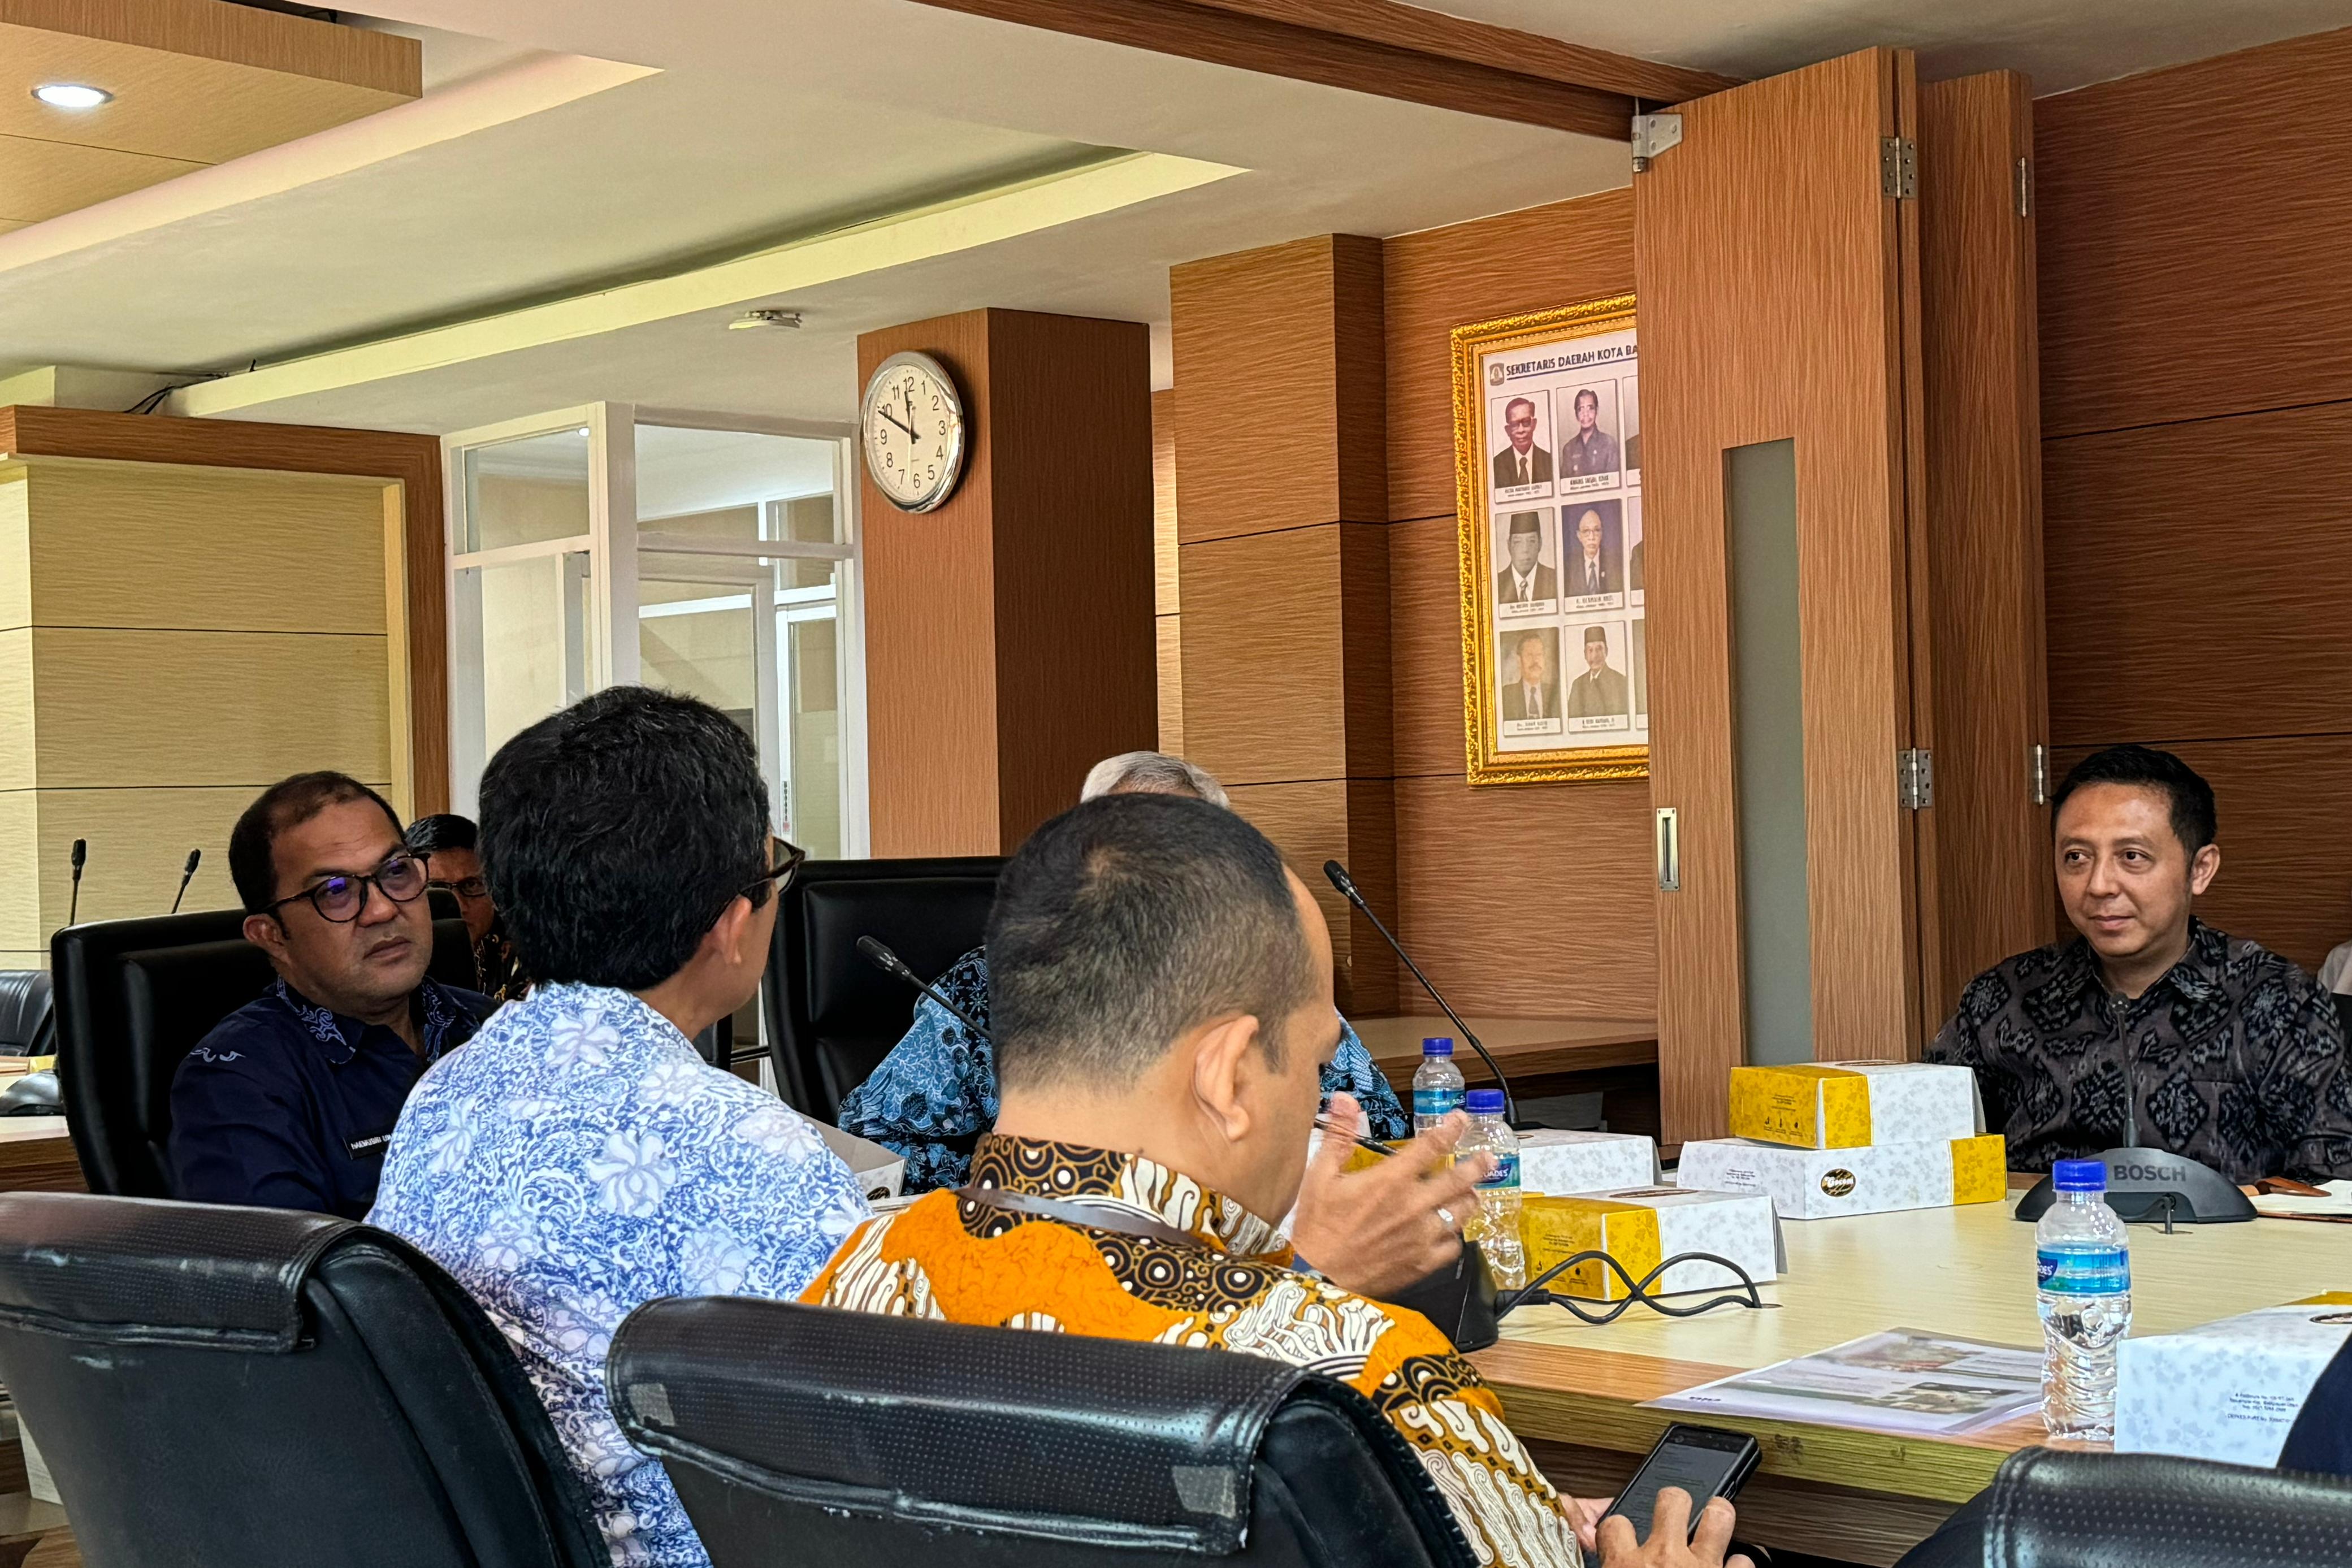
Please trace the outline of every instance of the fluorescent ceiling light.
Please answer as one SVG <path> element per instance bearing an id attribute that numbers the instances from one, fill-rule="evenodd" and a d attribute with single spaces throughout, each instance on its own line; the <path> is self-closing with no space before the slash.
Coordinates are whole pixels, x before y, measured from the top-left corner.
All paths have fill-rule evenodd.
<path id="1" fill-rule="evenodd" d="M 44 103 L 56 108 L 77 110 L 92 109 L 110 101 L 113 95 L 108 91 L 89 85 L 72 83 L 46 83 L 33 89 L 33 96 Z"/>

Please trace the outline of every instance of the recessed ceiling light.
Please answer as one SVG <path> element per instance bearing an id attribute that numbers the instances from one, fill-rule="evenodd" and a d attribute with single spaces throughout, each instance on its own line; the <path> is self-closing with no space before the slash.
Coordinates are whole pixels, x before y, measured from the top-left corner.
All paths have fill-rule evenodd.
<path id="1" fill-rule="evenodd" d="M 727 323 L 730 330 L 785 329 L 798 329 L 803 324 L 800 311 L 773 309 L 757 309 L 743 311 Z"/>
<path id="2" fill-rule="evenodd" d="M 93 109 L 109 101 L 114 97 L 111 93 L 97 87 L 74 83 L 47 83 L 35 88 L 33 94 L 39 101 L 56 108 L 77 110 Z"/>

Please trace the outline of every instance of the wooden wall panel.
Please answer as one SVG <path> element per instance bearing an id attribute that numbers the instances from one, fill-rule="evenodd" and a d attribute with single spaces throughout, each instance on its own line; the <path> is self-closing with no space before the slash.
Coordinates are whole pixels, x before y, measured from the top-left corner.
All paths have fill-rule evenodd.
<path id="1" fill-rule="evenodd" d="M 2352 731 L 2352 405 L 2341 404 L 2211 419 L 2193 426 L 2125 430 L 2049 441 L 2044 459 L 2051 531 L 2048 564 L 2052 721 L 2056 741 L 2068 745 Z M 2186 446 L 2217 454 L 2213 463 L 2182 461 Z"/>
<path id="2" fill-rule="evenodd" d="M 2222 867 L 2212 886 L 2196 903 L 2198 916 L 2233 935 L 2253 939 L 2314 973 L 2331 947 L 2352 938 L 2352 837 L 2327 828 L 2352 820 L 2352 734 L 2265 737 L 2185 742 L 2172 748 L 2211 784 L 2216 792 Z M 2062 748 L 2053 759 L 2061 773 L 2084 758 L 2092 747 Z M 2062 914 L 2056 923 L 2062 935 L 2070 931 Z"/>
<path id="3" fill-rule="evenodd" d="M 1153 537 L 1158 749 L 1179 756 L 1184 752 L 1179 550 L 1177 511 L 1174 391 L 1169 388 L 1151 394 L 1154 512 Z"/>
<path id="4" fill-rule="evenodd" d="M 28 626 L 31 623 L 31 596 L 28 469 L 20 465 L 0 464 L 0 631 Z"/>
<path id="5" fill-rule="evenodd" d="M 1314 896 L 1328 922 L 1334 942 L 1338 1006 L 1346 1014 L 1379 1014 L 1399 1005 L 1398 968 L 1382 939 L 1335 891 L 1320 868 L 1328 858 L 1341 861 L 1374 909 L 1396 910 L 1396 801 L 1391 780 L 1331 780 L 1244 786 L 1230 790 L 1234 808 L 1269 837 Z"/>
<path id="6" fill-rule="evenodd" d="M 242 786 L 215 788 L 115 788 L 50 790 L 0 796 L 0 848 L 7 843 L 7 801 L 32 802 L 20 809 L 32 820 L 33 847 L 29 876 L 0 878 L 0 947 L 12 947 L 26 933 L 42 948 L 54 930 L 65 924 L 70 899 L 69 849 L 73 838 L 88 838 L 89 847 L 79 908 L 83 921 L 168 913 L 188 847 L 204 851 L 182 910 L 236 908 L 237 900 L 228 872 L 227 844 L 230 829 L 258 791 Z M 26 925 L 27 894 L 37 889 L 38 911 Z M 380 776 L 362 780 L 382 791 L 391 781 Z"/>
<path id="7" fill-rule="evenodd" d="M 929 353 L 950 370 L 964 399 L 970 434 L 965 473 L 955 494 L 930 514 L 898 512 L 859 468 L 866 595 L 869 805 L 873 854 L 883 857 L 997 853 L 998 757 L 996 733 L 994 555 L 990 523 L 993 482 L 994 420 L 984 312 L 973 311 L 863 335 L 857 342 L 860 393 L 884 358 L 907 349 Z M 945 755 L 960 758 L 953 770 L 938 765 Z"/>
<path id="8" fill-rule="evenodd" d="M 1177 402 L 1178 458 L 1186 501 L 1179 516 L 1184 543 L 1342 520 L 1371 521 L 1386 516 L 1382 392 L 1339 383 L 1374 374 L 1382 354 L 1379 244 L 1354 237 L 1324 236 L 1178 266 L 1171 274 L 1176 379 L 1187 391 Z"/>
<path id="9" fill-rule="evenodd" d="M 32 667 L 36 682 L 37 782 L 41 790 L 165 785 L 236 785 L 256 790 L 296 772 L 327 767 L 369 780 L 390 777 L 384 645 L 382 637 L 94 629 L 39 626 L 32 630 Z"/>
<path id="10" fill-rule="evenodd" d="M 1935 864 L 1936 939 L 1924 957 L 1922 1011 L 1931 1029 L 1950 1015 L 1966 983 L 2005 956 L 2051 940 L 2048 814 L 2032 801 L 2029 748 L 2047 740 L 2033 226 L 2017 204 L 2016 167 L 2032 154 L 2030 83 L 2016 73 L 1991 73 L 1922 87 L 1919 131 L 1922 313 L 1927 470 L 1926 592 L 1914 594 L 1932 647 Z"/>
<path id="11" fill-rule="evenodd" d="M 1457 326 L 1633 291 L 1633 194 L 1630 187 L 1389 239 L 1384 247 L 1389 516 L 1399 521 L 1454 514 L 1457 505 L 1452 417 L 1450 332 Z"/>
<path id="12" fill-rule="evenodd" d="M 1652 1016 L 1657 1007 L 1659 984 L 1646 785 L 1640 781 L 1517 789 L 1468 787 L 1458 773 L 1452 777 L 1400 778 L 1395 784 L 1400 937 L 1460 1011 L 1504 1016 Z M 1400 1001 L 1409 1011 L 1426 1005 L 1408 974 L 1400 983 Z"/>
<path id="13" fill-rule="evenodd" d="M 0 792 L 33 789 L 37 784 L 36 711 L 31 627 L 0 630 Z"/>
<path id="14" fill-rule="evenodd" d="M 2043 425 L 2049 437 L 2352 398 L 2352 296 L 2342 287 L 2340 258 L 2352 248 L 2352 119 L 2341 111 L 2347 79 L 2352 79 L 2352 29 L 2280 43 L 2041 100 L 2035 107 Z M 2181 432 L 2169 470 L 2204 466 L 2199 437 Z M 2263 127 L 2283 128 L 2292 155 L 2280 155 Z M 2225 453 L 2210 466 L 2237 467 Z"/>
<path id="15" fill-rule="evenodd" d="M 1045 821 L 1073 805 L 1087 770 L 1105 756 L 1151 747 L 1157 732 L 1150 335 L 1144 323 L 991 310 L 989 355 L 995 421 L 995 595 L 999 842 L 1008 854 Z M 1069 418 L 1072 407 L 1087 410 L 1088 458 L 1072 461 Z"/>
<path id="16" fill-rule="evenodd" d="M 865 479 L 869 770 L 874 852 L 878 856 L 1008 853 L 1044 818 L 1071 805 L 1086 769 L 1105 754 L 1149 746 L 1157 729 L 1151 532 L 1153 517 L 1148 329 L 1134 323 L 991 310 L 905 325 L 859 338 L 860 385 L 890 353 L 918 348 L 946 363 L 961 386 L 974 434 L 966 475 L 953 497 L 929 515 L 899 513 Z M 1088 407 L 1095 433 L 1094 461 L 1071 462 L 1066 439 L 1070 406 Z"/>
<path id="17" fill-rule="evenodd" d="M 1187 754 L 1183 718 L 1182 666 L 1181 615 L 1156 617 L 1157 666 L 1158 680 L 1157 701 L 1158 738 L 1155 748 L 1178 757 Z"/>
<path id="18" fill-rule="evenodd" d="M 1340 571 L 1340 527 L 1333 524 L 1186 544 L 1182 552 L 1186 610 L 1181 625 L 1187 754 L 1229 786 L 1343 777 L 1347 742 L 1347 676 L 1341 605 L 1329 591 Z"/>

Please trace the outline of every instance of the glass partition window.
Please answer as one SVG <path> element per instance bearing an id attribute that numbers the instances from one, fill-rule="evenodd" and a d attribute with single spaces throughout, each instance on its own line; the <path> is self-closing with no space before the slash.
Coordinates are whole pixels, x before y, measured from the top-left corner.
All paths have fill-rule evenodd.
<path id="1" fill-rule="evenodd" d="M 587 553 L 570 552 L 464 569 L 457 575 L 459 634 L 470 641 L 481 673 L 479 725 L 485 758 L 524 727 L 584 696 L 590 689 L 594 616 Z"/>
<path id="2" fill-rule="evenodd" d="M 578 426 L 467 448 L 463 457 L 464 500 L 461 551 L 469 553 L 559 539 L 588 536 L 591 531 L 591 440 L 588 427 Z"/>

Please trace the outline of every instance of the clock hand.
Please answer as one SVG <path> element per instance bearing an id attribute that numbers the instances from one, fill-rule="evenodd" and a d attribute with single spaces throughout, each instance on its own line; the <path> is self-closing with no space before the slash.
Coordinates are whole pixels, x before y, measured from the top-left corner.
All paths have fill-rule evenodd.
<path id="1" fill-rule="evenodd" d="M 911 441 L 917 438 L 909 424 L 899 420 L 889 413 L 886 408 L 877 408 L 877 412 L 885 419 L 898 427 L 908 436 Z"/>

